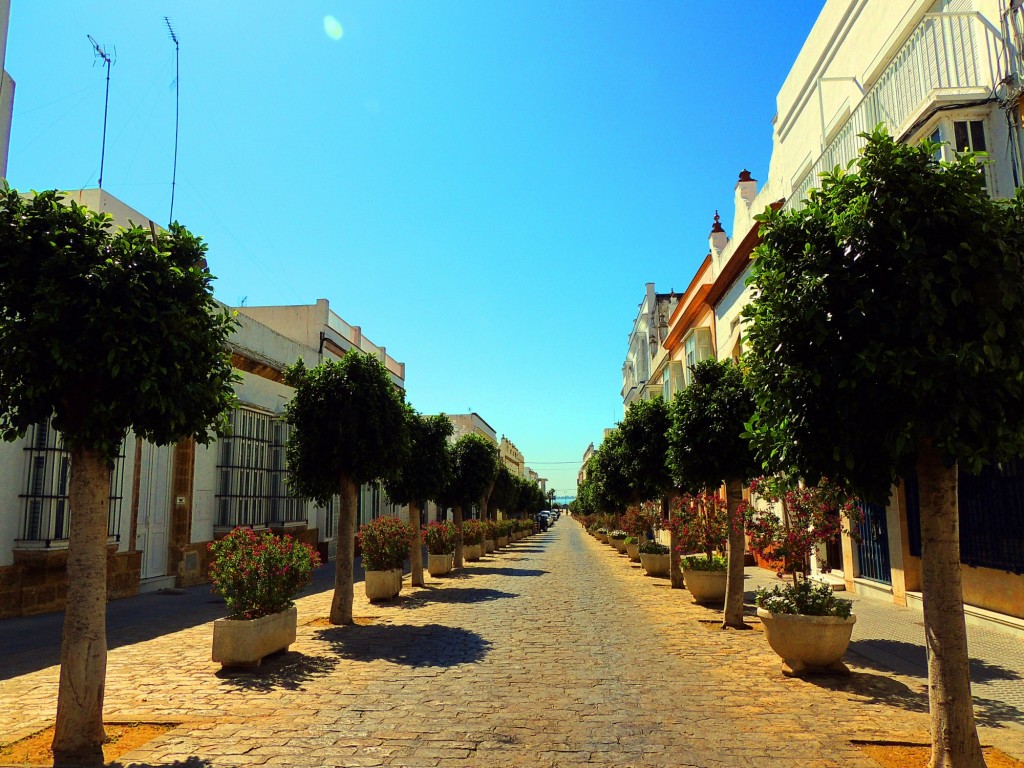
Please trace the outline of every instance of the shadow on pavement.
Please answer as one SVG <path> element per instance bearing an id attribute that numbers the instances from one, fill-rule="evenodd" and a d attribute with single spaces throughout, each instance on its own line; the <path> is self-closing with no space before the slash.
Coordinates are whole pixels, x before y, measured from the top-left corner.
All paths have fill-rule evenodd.
<path id="1" fill-rule="evenodd" d="M 880 670 L 892 670 L 924 679 L 927 677 L 927 659 L 924 645 L 910 642 L 885 639 L 854 640 L 850 644 L 849 649 L 865 660 L 865 665 Z M 993 681 L 1022 679 L 1017 671 L 977 659 L 971 658 L 969 664 L 972 683 L 985 683 Z"/>
<path id="2" fill-rule="evenodd" d="M 513 567 L 486 567 L 482 568 L 474 568 L 472 574 L 487 575 L 520 576 L 538 576 L 547 574 L 550 572 L 542 569 L 515 568 Z"/>
<path id="3" fill-rule="evenodd" d="M 863 698 L 865 704 L 895 706 L 910 712 L 926 713 L 930 710 L 926 684 L 922 683 L 916 690 L 886 674 L 887 668 L 879 666 L 883 673 L 863 672 L 853 672 L 847 677 L 828 676 L 804 678 L 808 682 L 822 688 L 849 693 Z M 999 728 L 1024 721 L 1024 711 L 1005 702 L 974 696 L 975 716 L 978 725 Z M 854 663 L 861 663 L 862 658 L 858 657 Z"/>
<path id="4" fill-rule="evenodd" d="M 209 759 L 192 756 L 182 760 L 178 760 L 168 763 L 162 762 L 158 764 L 152 763 L 123 763 L 119 761 L 114 761 L 106 764 L 107 768 L 212 768 L 213 764 Z"/>
<path id="5" fill-rule="evenodd" d="M 350 626 L 318 630 L 318 638 L 329 642 L 339 657 L 359 661 L 383 660 L 410 666 L 433 666 L 448 667 L 480 661 L 484 658 L 491 644 L 476 633 L 460 628 L 434 624 L 423 626 L 393 625 Z"/>
<path id="6" fill-rule="evenodd" d="M 224 686 L 244 690 L 260 692 L 269 692 L 275 690 L 304 690 L 304 685 L 312 679 L 330 674 L 338 664 L 338 659 L 328 656 L 310 656 L 297 652 L 286 652 L 266 657 L 260 666 L 252 668 L 223 668 L 215 674 Z"/>
<path id="7" fill-rule="evenodd" d="M 431 602 L 467 604 L 489 602 L 505 598 L 517 598 L 519 594 L 486 588 L 460 587 L 448 587 L 443 588 L 427 587 L 411 595 L 400 596 L 386 604 L 403 609 L 413 609 L 422 607 Z"/>

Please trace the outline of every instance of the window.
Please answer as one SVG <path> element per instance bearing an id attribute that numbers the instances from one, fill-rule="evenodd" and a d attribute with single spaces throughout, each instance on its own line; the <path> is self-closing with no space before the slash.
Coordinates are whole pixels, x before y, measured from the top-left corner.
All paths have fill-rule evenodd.
<path id="1" fill-rule="evenodd" d="M 47 421 L 32 426 L 28 431 L 24 447 L 27 458 L 26 467 L 25 492 L 20 495 L 26 502 L 18 541 L 24 544 L 49 547 L 68 539 L 70 518 L 69 491 L 71 458 L 60 433 Z M 108 514 L 108 537 L 113 541 L 119 541 L 119 535 L 124 475 L 124 444 L 122 443 L 111 475 Z"/>
<path id="2" fill-rule="evenodd" d="M 984 119 L 965 119 L 963 120 L 943 121 L 938 124 L 929 136 L 931 141 L 945 143 L 942 148 L 935 153 L 936 160 L 952 160 L 954 153 L 964 153 L 969 152 L 984 153 L 988 151 Z M 991 171 L 988 165 L 981 165 L 982 171 L 985 177 L 986 184 L 991 194 Z"/>
<path id="3" fill-rule="evenodd" d="M 220 440 L 218 462 L 217 527 L 259 527 L 306 521 L 306 503 L 290 495 L 287 485 L 285 449 L 291 426 L 272 414 L 241 407 L 231 414 L 231 435 Z"/>
<path id="4" fill-rule="evenodd" d="M 685 357 L 684 385 L 688 387 L 692 380 L 692 368 L 699 362 L 714 357 L 714 352 L 712 346 L 710 328 L 697 328 L 690 332 L 685 339 L 684 343 Z"/>

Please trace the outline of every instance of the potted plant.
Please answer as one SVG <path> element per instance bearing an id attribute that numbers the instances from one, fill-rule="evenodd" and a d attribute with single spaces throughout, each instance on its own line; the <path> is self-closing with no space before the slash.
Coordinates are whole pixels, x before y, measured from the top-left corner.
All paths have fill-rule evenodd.
<path id="1" fill-rule="evenodd" d="M 453 568 L 455 545 L 457 534 L 457 530 L 451 521 L 441 521 L 428 523 L 421 531 L 422 540 L 427 549 L 427 570 L 431 576 L 435 577 L 449 574 Z"/>
<path id="2" fill-rule="evenodd" d="M 813 674 L 849 674 L 849 670 L 841 660 L 849 644 L 856 618 L 852 613 L 852 601 L 836 597 L 831 588 L 825 584 L 815 584 L 802 578 L 797 584 L 783 587 L 775 584 L 771 590 L 763 587 L 757 590 L 755 601 L 758 616 L 764 625 L 766 638 L 770 646 L 783 660 L 782 673 L 787 676 L 801 676 Z"/>
<path id="3" fill-rule="evenodd" d="M 639 548 L 640 562 L 647 576 L 669 577 L 670 561 L 670 552 L 669 547 L 651 539 L 640 543 Z"/>
<path id="4" fill-rule="evenodd" d="M 408 524 L 393 516 L 381 516 L 361 526 L 357 538 L 362 554 L 362 563 L 365 574 L 365 587 L 367 598 L 371 601 L 389 599 L 399 594 L 402 583 L 403 568 L 414 533 Z"/>
<path id="5" fill-rule="evenodd" d="M 852 535 L 861 512 L 855 500 L 838 486 L 823 478 L 817 486 L 800 485 L 783 478 L 759 478 L 751 484 L 751 495 L 764 505 L 749 504 L 744 512 L 750 537 L 750 549 L 763 555 L 770 553 L 783 563 L 779 576 L 791 575 L 793 583 L 758 591 L 756 603 L 769 645 L 783 660 L 783 673 L 788 676 L 801 676 L 813 674 L 849 674 L 841 659 L 849 643 L 856 617 L 851 614 L 852 602 L 836 598 L 828 585 L 812 585 L 807 579 L 810 552 L 817 544 L 840 534 L 843 518 L 849 520 Z"/>
<path id="6" fill-rule="evenodd" d="M 608 543 L 608 537 L 609 529 L 603 526 L 597 528 L 596 533 L 596 537 L 600 542 L 604 543 Z"/>
<path id="7" fill-rule="evenodd" d="M 728 571 L 728 562 L 720 553 L 724 551 L 728 537 L 728 523 L 726 502 L 715 494 L 702 493 L 694 495 L 687 494 L 673 501 L 671 521 L 679 545 L 678 550 L 686 588 L 690 591 L 693 601 L 700 604 L 722 604 L 725 599 Z"/>
<path id="8" fill-rule="evenodd" d="M 615 548 L 617 552 L 624 554 L 626 553 L 626 546 L 625 541 L 628 535 L 626 531 L 619 529 L 609 532 L 609 543 Z"/>
<path id="9" fill-rule="evenodd" d="M 466 561 L 479 561 L 483 554 L 483 542 L 484 530 L 480 520 L 471 520 L 463 521 L 463 527 L 462 525 L 464 557 Z"/>
<path id="10" fill-rule="evenodd" d="M 213 591 L 223 597 L 230 615 L 214 622 L 212 659 L 224 666 L 253 666 L 259 664 L 264 656 L 287 649 L 296 637 L 297 613 L 293 600 L 294 596 L 311 581 L 313 569 L 320 563 L 319 556 L 313 548 L 288 536 L 279 538 L 267 530 L 257 534 L 250 528 L 239 527 L 209 546 L 212 559 L 209 571 Z"/>
<path id="11" fill-rule="evenodd" d="M 654 539 L 656 530 L 661 529 L 663 522 L 659 507 L 653 502 L 646 502 L 642 504 L 629 507 L 621 520 L 622 529 L 629 534 L 625 540 L 626 551 L 631 561 L 636 562 L 640 561 L 639 545 L 645 541 Z"/>
<path id="12" fill-rule="evenodd" d="M 484 533 L 483 544 L 485 553 L 493 553 L 496 549 L 497 532 L 494 521 L 488 520 L 481 521 Z"/>

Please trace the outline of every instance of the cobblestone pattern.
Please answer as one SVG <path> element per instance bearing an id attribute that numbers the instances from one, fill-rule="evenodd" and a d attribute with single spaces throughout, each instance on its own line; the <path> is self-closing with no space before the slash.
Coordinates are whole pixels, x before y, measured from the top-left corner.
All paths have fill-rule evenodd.
<path id="1" fill-rule="evenodd" d="M 567 519 L 550 532 L 519 542 L 450 578 L 430 581 L 391 604 L 369 605 L 357 591 L 356 615 L 374 619 L 368 626 L 324 626 L 331 597 L 329 590 L 299 600 L 299 637 L 289 653 L 268 659 L 256 673 L 223 673 L 209 660 L 212 629 L 208 623 L 116 648 L 110 655 L 106 699 L 108 720 L 179 721 L 184 724 L 121 759 L 128 766 L 485 766 L 489 767 L 655 766 L 876 767 L 850 739 L 927 740 L 927 716 L 919 681 L 858 666 L 847 681 L 807 682 L 785 678 L 761 633 L 714 630 L 719 613 L 690 603 L 687 591 L 669 589 L 667 580 L 652 579 Z M 55 710 L 57 668 L 51 667 L 7 678 L 0 685 L 0 732 L 4 741 L 47 724 Z M 1024 746 L 1009 729 L 994 729 L 982 738 L 1013 754 L 1024 755 Z"/>

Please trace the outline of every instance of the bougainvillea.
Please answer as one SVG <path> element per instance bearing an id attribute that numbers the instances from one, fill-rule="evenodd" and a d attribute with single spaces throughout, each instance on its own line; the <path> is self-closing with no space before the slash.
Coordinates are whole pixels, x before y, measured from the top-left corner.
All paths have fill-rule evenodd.
<path id="1" fill-rule="evenodd" d="M 389 570 L 403 567 L 414 533 L 408 524 L 395 517 L 381 516 L 361 526 L 357 537 L 362 553 L 362 562 L 364 570 Z"/>
<path id="2" fill-rule="evenodd" d="M 704 553 L 710 562 L 713 552 L 724 552 L 728 538 L 727 506 L 725 501 L 714 494 L 706 493 L 687 494 L 673 500 L 669 525 L 679 540 L 678 549 L 679 554 Z"/>
<path id="3" fill-rule="evenodd" d="M 464 545 L 473 545 L 482 543 L 484 534 L 484 528 L 479 520 L 468 520 L 463 523 L 462 529 Z"/>
<path id="4" fill-rule="evenodd" d="M 652 501 L 646 501 L 639 505 L 630 506 L 620 520 L 621 529 L 641 540 L 654 537 L 654 532 L 662 528 L 663 522 L 659 504 Z"/>
<path id="5" fill-rule="evenodd" d="M 422 539 L 426 546 L 429 554 L 437 555 L 450 554 L 454 553 L 457 535 L 457 529 L 453 523 L 449 521 L 431 522 L 422 529 Z"/>
<path id="6" fill-rule="evenodd" d="M 319 556 L 312 547 L 289 536 L 279 537 L 268 531 L 257 533 L 250 528 L 237 527 L 222 539 L 211 543 L 209 547 L 212 557 L 209 573 L 213 591 L 222 596 L 233 618 L 252 619 L 282 611 L 293 605 L 293 597 L 312 580 L 312 570 L 320 563 Z"/>
<path id="7" fill-rule="evenodd" d="M 759 500 L 761 504 L 747 504 L 744 509 L 750 549 L 763 557 L 781 560 L 783 573 L 808 573 L 810 554 L 815 546 L 835 539 L 842 532 L 843 517 L 850 521 L 850 531 L 853 536 L 862 513 L 856 499 L 839 486 L 824 479 L 816 486 L 796 485 L 783 479 L 762 477 L 754 480 L 750 485 L 751 497 Z"/>

